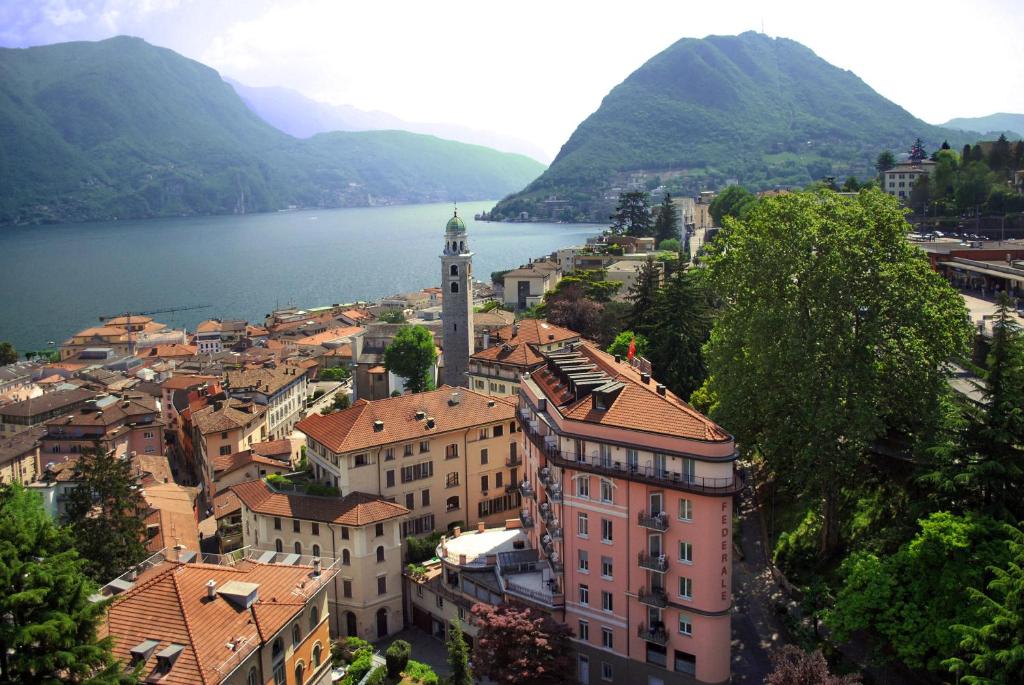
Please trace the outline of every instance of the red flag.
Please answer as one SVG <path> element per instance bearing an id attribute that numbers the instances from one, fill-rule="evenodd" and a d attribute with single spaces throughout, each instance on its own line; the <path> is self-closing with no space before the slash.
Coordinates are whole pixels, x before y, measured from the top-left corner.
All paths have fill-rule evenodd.
<path id="1" fill-rule="evenodd" d="M 632 361 L 636 354 L 636 349 L 635 338 L 632 338 L 628 349 L 627 356 L 628 361 Z"/>

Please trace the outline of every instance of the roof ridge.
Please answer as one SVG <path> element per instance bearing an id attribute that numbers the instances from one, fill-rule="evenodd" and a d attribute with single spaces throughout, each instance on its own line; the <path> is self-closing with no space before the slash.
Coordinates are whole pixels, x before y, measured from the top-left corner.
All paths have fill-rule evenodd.
<path id="1" fill-rule="evenodd" d="M 185 607 L 180 586 L 179 586 L 176 572 L 171 572 L 171 579 L 177 601 L 177 605 L 181 613 L 186 632 L 187 633 L 192 654 L 196 661 L 200 678 L 204 685 L 210 681 L 206 678 L 204 660 L 199 658 L 197 651 L 196 640 L 191 625 L 191 620 Z M 185 565 L 180 565 L 173 571 L 176 571 Z"/>

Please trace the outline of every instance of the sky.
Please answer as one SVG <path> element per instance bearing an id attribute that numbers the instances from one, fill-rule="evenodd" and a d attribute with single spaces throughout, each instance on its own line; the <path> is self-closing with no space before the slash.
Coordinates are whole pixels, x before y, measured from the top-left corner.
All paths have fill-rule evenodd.
<path id="1" fill-rule="evenodd" d="M 249 86 L 287 86 L 320 101 L 388 112 L 407 120 L 453 123 L 530 140 L 553 157 L 578 124 L 597 108 L 605 94 L 648 59 L 681 38 L 758 31 L 799 41 L 833 64 L 856 73 L 875 90 L 931 124 L 957 117 L 1024 111 L 1024 7 L 1021 0 L 859 0 L 853 3 L 736 1 L 568 0 L 409 0 L 0 0 L 0 47 L 22 47 L 74 40 L 97 40 L 120 34 L 133 35 L 200 61 Z"/>

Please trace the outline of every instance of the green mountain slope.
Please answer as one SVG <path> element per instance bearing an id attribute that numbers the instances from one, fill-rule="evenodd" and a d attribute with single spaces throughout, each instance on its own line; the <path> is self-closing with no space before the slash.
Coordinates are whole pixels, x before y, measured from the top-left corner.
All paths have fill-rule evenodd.
<path id="1" fill-rule="evenodd" d="M 954 118 L 940 126 L 948 128 L 970 131 L 993 132 L 1012 132 L 1017 138 L 1024 138 L 1024 114 L 1006 113 L 998 113 L 980 117 L 968 117 Z"/>
<path id="2" fill-rule="evenodd" d="M 496 197 L 520 187 L 544 169 L 534 160 L 481 147 L 396 131 L 325 134 L 301 141 L 282 133 L 255 116 L 217 72 L 201 64 L 134 38 L 119 37 L 95 43 L 79 42 L 24 49 L 0 49 L 0 224 L 277 210 L 290 205 L 326 207 Z"/>
<path id="3" fill-rule="evenodd" d="M 546 172 L 521 192 L 502 201 L 495 210 L 508 217 L 525 210 L 534 216 L 545 214 L 541 200 L 554 196 L 573 202 L 572 212 L 606 219 L 608 204 L 619 188 L 662 182 L 680 192 L 719 187 L 732 179 L 756 188 L 804 184 L 824 176 L 869 175 L 878 151 L 887 148 L 903 152 L 919 135 L 932 150 L 946 138 L 953 144 L 970 136 L 928 125 L 881 96 L 851 72 L 834 67 L 795 41 L 750 32 L 739 35 L 680 40 L 636 70 L 605 97 L 599 109 L 580 124 Z"/>

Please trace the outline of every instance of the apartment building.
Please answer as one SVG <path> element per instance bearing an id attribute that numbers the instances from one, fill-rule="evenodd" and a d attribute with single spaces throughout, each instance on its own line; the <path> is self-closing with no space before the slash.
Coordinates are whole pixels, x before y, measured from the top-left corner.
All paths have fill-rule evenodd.
<path id="1" fill-rule="evenodd" d="M 371 401 L 358 400 L 351 408 L 324 416 L 313 413 L 296 426 L 307 438 L 307 457 L 316 479 L 339 489 L 343 495 L 354 491 L 372 493 L 397 502 L 411 510 L 408 519 L 403 522 L 402 536 L 428 534 L 435 530 L 445 530 L 461 522 L 498 524 L 519 507 L 519 496 L 514 487 L 522 472 L 513 402 L 490 397 L 471 391 L 444 386 L 434 391 Z"/>
<path id="2" fill-rule="evenodd" d="M 4 436 L 0 435 L 0 485 L 16 482 L 27 483 L 35 480 L 38 474 L 39 453 L 40 443 L 39 439 L 45 431 L 45 427 L 37 427 L 30 430 L 20 432 L 16 435 Z"/>
<path id="3" fill-rule="evenodd" d="M 562 275 L 558 265 L 554 260 L 532 262 L 506 273 L 503 278 L 504 304 L 518 310 L 522 310 L 540 303 L 545 293 L 554 289 Z"/>
<path id="4" fill-rule="evenodd" d="M 221 394 L 202 397 L 194 408 L 190 407 L 182 414 L 184 439 L 183 447 L 186 454 L 186 465 L 198 478 L 210 499 L 215 493 L 215 459 L 220 456 L 226 456 L 246 450 L 265 439 L 267 431 L 265 408 L 249 401 L 226 398 Z"/>
<path id="5" fill-rule="evenodd" d="M 243 545 L 261 551 L 257 558 L 288 564 L 306 554 L 318 558 L 324 556 L 336 560 L 337 573 L 332 580 L 328 591 L 333 619 L 332 635 L 358 636 L 368 640 L 382 639 L 402 629 L 403 623 L 401 575 L 402 571 L 402 551 L 401 522 L 409 511 L 403 506 L 366 493 L 351 492 L 340 498 L 307 495 L 297 488 L 279 492 L 271 483 L 260 480 L 235 485 L 232 489 L 241 504 Z"/>
<path id="6" fill-rule="evenodd" d="M 194 338 L 195 345 L 199 354 L 218 354 L 223 351 L 222 334 L 222 321 L 215 319 L 209 319 L 198 324 Z"/>
<path id="7" fill-rule="evenodd" d="M 520 381 L 519 408 L 529 476 L 521 485 L 524 496 L 524 520 L 537 522 L 529 531 L 532 545 L 540 550 L 565 595 L 564 619 L 577 635 L 579 679 L 581 683 L 726 683 L 730 677 L 730 633 L 733 496 L 743 487 L 735 466 L 737 454 L 732 437 L 654 380 L 584 342 L 564 351 L 545 353 L 545 365 Z"/>
<path id="8" fill-rule="evenodd" d="M 98 400 L 88 401 L 75 411 L 50 420 L 45 425 L 46 431 L 40 438 L 40 469 L 45 470 L 47 465 L 59 463 L 90 449 L 98 442 L 101 447 L 121 457 L 140 455 L 162 455 L 164 425 L 154 399 L 146 396 L 121 399 L 109 396 Z"/>
<path id="9" fill-rule="evenodd" d="M 324 560 L 305 557 L 288 564 L 260 561 L 255 554 L 227 557 L 204 554 L 200 562 L 195 552 L 162 551 L 102 588 L 100 596 L 114 596 L 98 632 L 113 639 L 113 655 L 128 668 L 141 668 L 140 682 L 174 685 L 325 685 L 330 683 L 330 608 L 326 592 L 337 571 Z"/>
<path id="10" fill-rule="evenodd" d="M 926 178 L 936 166 L 936 163 L 929 160 L 899 164 L 883 173 L 883 184 L 882 189 L 887 193 L 905 200 L 909 198 L 915 184 L 920 178 Z"/>
<path id="11" fill-rule="evenodd" d="M 225 388 L 230 396 L 238 399 L 249 400 L 266 408 L 267 433 L 270 439 L 288 438 L 296 424 L 304 414 L 308 383 L 306 370 L 290 366 L 275 368 L 262 368 L 227 371 L 225 375 Z"/>
<path id="12" fill-rule="evenodd" d="M 41 424 L 49 420 L 75 411 L 84 406 L 86 402 L 97 397 L 99 393 L 78 387 L 77 389 L 59 390 L 47 393 L 40 397 L 30 398 L 0 407 L 0 436 L 8 437 Z"/>
<path id="13" fill-rule="evenodd" d="M 470 357 L 468 369 L 469 387 L 474 391 L 493 396 L 506 397 L 518 394 L 518 383 L 522 375 L 543 365 L 542 353 L 558 349 L 569 343 L 580 341 L 580 335 L 574 331 L 537 319 L 526 319 L 520 322 L 498 328 L 494 332 L 486 331 L 483 335 L 482 348 Z"/>

